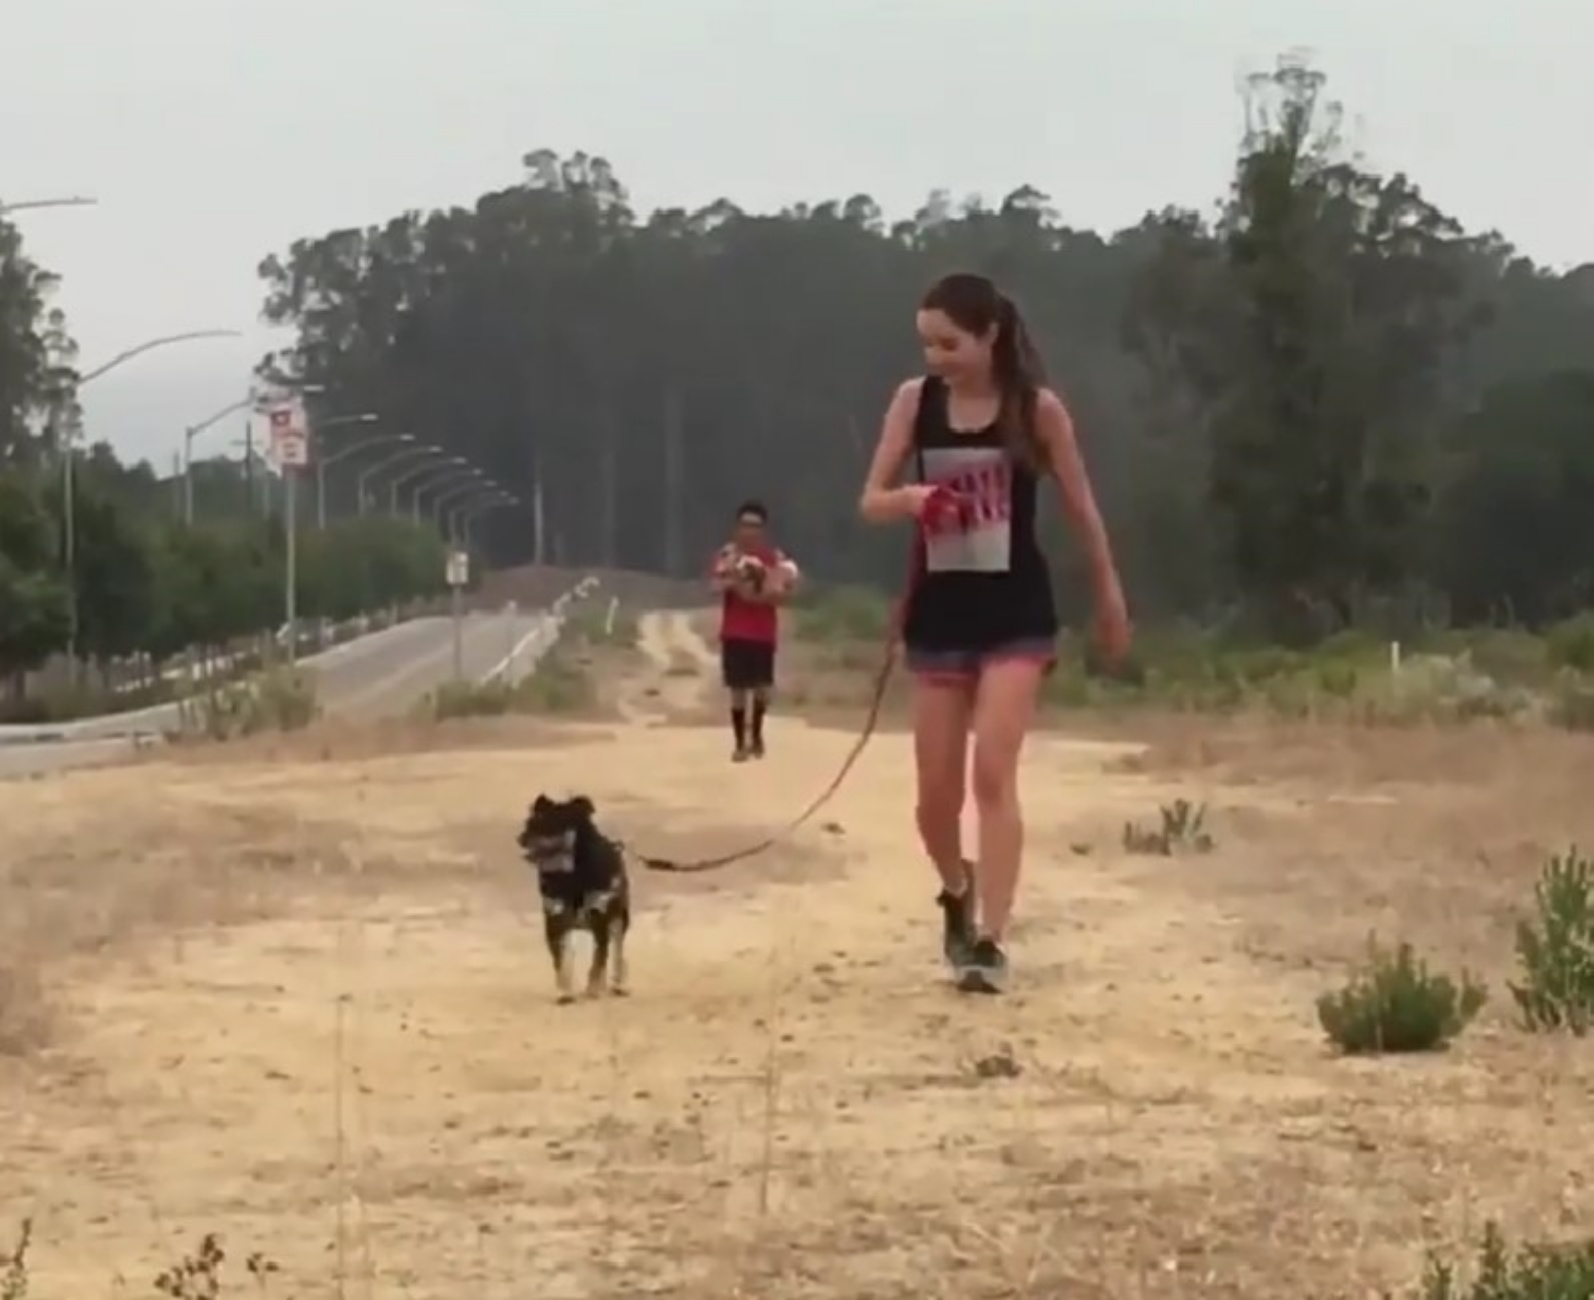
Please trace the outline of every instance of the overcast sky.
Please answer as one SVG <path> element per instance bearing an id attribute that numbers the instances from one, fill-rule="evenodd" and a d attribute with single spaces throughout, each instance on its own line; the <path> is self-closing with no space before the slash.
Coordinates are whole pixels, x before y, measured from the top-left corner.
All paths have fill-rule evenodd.
<path id="1" fill-rule="evenodd" d="M 148 355 L 85 390 L 90 435 L 168 465 L 182 427 L 241 397 L 270 335 L 259 324 L 258 260 L 300 236 L 472 198 L 517 178 L 521 155 L 538 147 L 605 155 L 643 208 L 701 204 L 723 195 L 753 208 L 868 191 L 893 215 L 909 213 L 934 186 L 997 197 L 1025 182 L 1047 191 L 1070 224 L 1116 228 L 1167 202 L 1206 206 L 1223 189 L 1239 123 L 1237 79 L 1291 46 L 1311 49 L 1352 118 L 1355 142 L 1374 166 L 1408 170 L 1435 200 L 1473 227 L 1496 227 L 1535 259 L 1561 266 L 1593 260 L 1594 6 L 1581 0 L 1073 0 L 129 0 L 9 0 L 0 7 L 0 202 L 89 193 L 99 208 L 19 213 L 31 251 L 59 274 L 85 368 L 152 336 L 203 328 L 241 328 L 246 339 L 199 342 Z M 216 451 L 242 427 L 215 430 Z"/>

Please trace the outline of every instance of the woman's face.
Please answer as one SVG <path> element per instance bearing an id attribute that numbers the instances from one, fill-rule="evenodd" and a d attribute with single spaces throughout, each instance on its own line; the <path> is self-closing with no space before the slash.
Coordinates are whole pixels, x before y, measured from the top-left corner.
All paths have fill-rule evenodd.
<path id="1" fill-rule="evenodd" d="M 981 379 L 990 373 L 994 329 L 984 336 L 973 334 L 961 329 L 942 311 L 935 309 L 918 311 L 916 325 L 924 351 L 926 367 L 933 374 L 947 381 Z"/>

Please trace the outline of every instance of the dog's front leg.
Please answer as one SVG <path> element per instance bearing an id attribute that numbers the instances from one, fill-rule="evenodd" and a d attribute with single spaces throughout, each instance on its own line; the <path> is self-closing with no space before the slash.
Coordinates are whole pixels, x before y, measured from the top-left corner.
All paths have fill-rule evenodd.
<path id="1" fill-rule="evenodd" d="M 622 908 L 614 918 L 611 929 L 613 946 L 610 991 L 614 996 L 625 996 L 628 991 L 628 974 L 625 953 L 625 946 L 629 925 L 629 910 Z"/>
<path id="2" fill-rule="evenodd" d="M 569 971 L 568 952 L 568 940 L 573 921 L 572 915 L 558 902 L 545 901 L 545 936 L 554 968 L 559 1003 L 568 1003 L 574 1001 L 573 984 Z"/>
<path id="3" fill-rule="evenodd" d="M 596 997 L 602 992 L 609 959 L 611 939 L 610 919 L 606 910 L 595 910 L 590 915 L 590 927 L 593 939 L 593 955 L 587 983 L 586 992 L 588 997 Z"/>

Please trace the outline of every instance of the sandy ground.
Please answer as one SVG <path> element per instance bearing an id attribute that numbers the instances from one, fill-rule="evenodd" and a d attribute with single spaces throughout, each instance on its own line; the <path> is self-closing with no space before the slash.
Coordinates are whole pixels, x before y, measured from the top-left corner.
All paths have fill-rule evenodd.
<path id="1" fill-rule="evenodd" d="M 901 1298 L 1366 1296 L 1413 1279 L 1424 1251 L 1499 1216 L 1510 1229 L 1557 1234 L 1594 1230 L 1594 1068 L 1585 1049 L 1515 1033 L 1505 1008 L 1511 925 L 1544 851 L 1588 831 L 1587 746 L 1562 738 L 1142 723 L 1122 741 L 1036 736 L 1022 773 L 1032 838 L 1009 998 L 960 998 L 938 970 L 934 886 L 913 842 L 908 741 L 882 735 L 829 809 L 775 853 L 707 878 L 639 877 L 631 998 L 556 1006 L 531 885 L 511 848 L 520 813 L 537 790 L 590 792 L 612 832 L 665 853 L 731 848 L 787 814 L 827 781 L 851 737 L 776 718 L 768 761 L 733 768 L 719 730 L 671 723 L 709 708 L 712 656 L 685 615 L 662 614 L 643 627 L 648 671 L 622 685 L 626 721 L 611 727 L 494 726 L 436 748 L 315 738 L 0 786 L 0 1025 L 25 1021 L 44 1046 L 0 1061 L 0 1223 L 34 1218 L 34 1297 L 146 1293 L 154 1273 L 214 1230 L 238 1257 L 261 1250 L 281 1267 L 270 1295 L 323 1296 L 897 1300 Z M 1478 1027 L 1443 1057 L 1350 1064 L 1323 1049 L 1311 1005 L 1373 931 L 1409 936 L 1438 958 L 1482 970 L 1498 995 Z M 1168 860 L 1124 856 L 1118 832 L 1179 795 L 1210 802 L 1215 854 Z"/>

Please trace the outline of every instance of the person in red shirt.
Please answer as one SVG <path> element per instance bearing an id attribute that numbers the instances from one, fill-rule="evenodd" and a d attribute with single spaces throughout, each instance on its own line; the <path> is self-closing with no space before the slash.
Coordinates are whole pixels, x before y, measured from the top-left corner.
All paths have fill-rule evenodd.
<path id="1" fill-rule="evenodd" d="M 735 744 L 732 761 L 740 762 L 765 756 L 764 722 L 773 688 L 779 629 L 778 607 L 788 599 L 799 575 L 797 565 L 768 539 L 768 509 L 757 500 L 744 502 L 737 512 L 732 540 L 715 554 L 711 570 L 712 587 L 721 595 L 720 642 L 723 683 L 730 695 L 730 712 Z"/>

